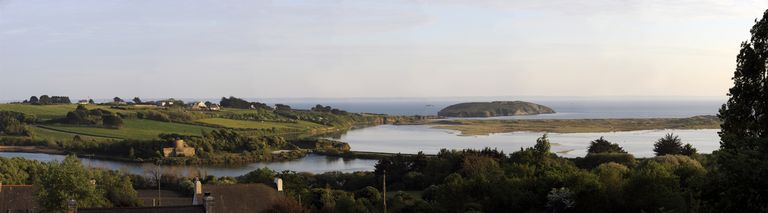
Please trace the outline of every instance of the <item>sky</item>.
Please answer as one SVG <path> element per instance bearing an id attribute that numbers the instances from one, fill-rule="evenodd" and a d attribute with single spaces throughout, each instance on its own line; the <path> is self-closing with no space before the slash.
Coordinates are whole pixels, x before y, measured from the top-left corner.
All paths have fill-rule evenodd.
<path id="1" fill-rule="evenodd" d="M 768 1 L 690 0 L 568 0 L 546 1 L 445 0 L 441 1 L 359 0 L 266 1 L 250 0 L 74 0 L 70 1 L 0 0 L 0 100 L 21 100 L 33 95 L 64 95 L 77 98 L 144 97 L 217 97 L 226 96 L 279 98 L 539 96 L 724 96 L 729 88 L 740 43 L 749 39 L 749 29 L 768 7 Z"/>

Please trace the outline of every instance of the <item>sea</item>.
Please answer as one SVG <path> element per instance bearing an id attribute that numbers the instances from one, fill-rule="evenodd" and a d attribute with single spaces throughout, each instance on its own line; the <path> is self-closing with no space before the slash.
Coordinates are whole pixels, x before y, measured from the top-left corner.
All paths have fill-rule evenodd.
<path id="1" fill-rule="evenodd" d="M 727 99 L 726 95 L 721 97 L 466 97 L 444 98 L 341 98 L 329 99 L 311 98 L 251 99 L 271 104 L 287 104 L 297 109 L 308 109 L 318 104 L 330 106 L 351 112 L 362 112 L 395 115 L 437 115 L 438 111 L 450 105 L 466 102 L 512 101 L 518 100 L 530 102 L 547 106 L 555 110 L 556 114 L 549 114 L 529 116 L 519 116 L 497 117 L 493 119 L 588 119 L 611 118 L 679 118 L 703 115 L 716 115 L 720 107 Z"/>

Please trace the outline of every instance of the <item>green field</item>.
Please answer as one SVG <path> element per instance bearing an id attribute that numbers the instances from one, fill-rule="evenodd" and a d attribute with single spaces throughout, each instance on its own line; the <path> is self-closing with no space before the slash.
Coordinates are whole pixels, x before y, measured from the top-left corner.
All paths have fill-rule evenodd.
<path id="1" fill-rule="evenodd" d="M 322 125 L 304 121 L 299 121 L 296 123 L 270 122 L 262 121 L 253 121 L 237 120 L 218 118 L 211 118 L 207 119 L 196 120 L 197 122 L 225 127 L 227 128 L 250 129 L 266 129 L 271 128 L 284 129 L 305 130 L 309 130 L 315 128 L 319 128 L 326 127 Z"/>
<path id="2" fill-rule="evenodd" d="M 47 128 L 58 130 L 64 132 L 73 133 L 83 135 L 102 137 L 120 138 L 127 139 L 156 139 L 160 133 L 174 133 L 188 135 L 201 135 L 202 131 L 211 131 L 214 129 L 208 127 L 185 124 L 161 122 L 157 121 L 136 119 L 125 119 L 123 128 L 117 129 L 112 129 L 97 127 L 74 126 L 66 125 L 48 125 Z"/>
<path id="3" fill-rule="evenodd" d="M 49 119 L 54 118 L 65 117 L 67 113 L 76 109 L 77 105 L 72 104 L 64 105 L 40 105 L 18 104 L 0 104 L 0 110 L 7 111 L 14 111 L 34 115 L 42 119 Z"/>
<path id="4" fill-rule="evenodd" d="M 44 140 L 56 141 L 69 140 L 73 139 L 77 134 L 70 133 L 53 130 L 33 126 L 29 128 L 33 131 L 34 138 Z M 113 138 L 98 137 L 81 135 L 79 136 L 84 140 L 103 141 L 107 141 Z"/>
<path id="5" fill-rule="evenodd" d="M 254 113 L 255 111 L 251 109 L 246 109 L 228 108 L 224 108 L 223 110 L 222 108 L 220 112 L 226 113 L 243 114 L 250 113 Z"/>
<path id="6" fill-rule="evenodd" d="M 15 104 L 0 104 L 0 111 L 13 111 L 20 112 L 33 115 L 41 119 L 46 119 L 61 118 L 66 116 L 68 112 L 73 111 L 77 108 L 78 104 L 68 104 L 46 105 Z M 96 109 L 98 108 L 113 111 L 123 111 L 121 110 L 111 110 L 109 106 L 90 105 L 85 106 L 89 109 Z"/>

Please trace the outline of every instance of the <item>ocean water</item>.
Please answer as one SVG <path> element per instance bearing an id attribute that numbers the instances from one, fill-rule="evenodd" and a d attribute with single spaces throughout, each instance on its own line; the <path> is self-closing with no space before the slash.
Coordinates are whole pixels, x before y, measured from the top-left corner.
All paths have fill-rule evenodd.
<path id="1" fill-rule="evenodd" d="M 352 112 L 363 112 L 396 115 L 437 115 L 438 111 L 450 105 L 464 102 L 479 101 L 502 101 L 521 100 L 544 105 L 553 108 L 557 113 L 544 115 L 497 117 L 492 119 L 573 119 L 596 118 L 680 118 L 701 115 L 716 115 L 722 104 L 726 101 L 726 96 L 721 97 L 638 97 L 634 98 L 608 97 L 595 98 L 591 97 L 486 97 L 464 98 L 395 98 L 381 99 L 377 98 L 359 99 L 266 99 L 261 101 L 272 104 L 283 103 L 298 109 L 308 109 L 318 104 L 327 105 Z"/>

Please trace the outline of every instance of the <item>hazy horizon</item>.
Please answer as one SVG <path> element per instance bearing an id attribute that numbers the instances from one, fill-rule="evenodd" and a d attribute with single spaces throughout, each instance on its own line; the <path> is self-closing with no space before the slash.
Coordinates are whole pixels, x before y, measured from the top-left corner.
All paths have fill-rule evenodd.
<path id="1" fill-rule="evenodd" d="M 721 96 L 446 96 L 424 97 L 244 97 L 237 97 L 250 101 L 255 101 L 273 104 L 278 103 L 312 102 L 313 101 L 324 102 L 398 102 L 459 101 L 541 101 L 549 101 L 553 100 L 560 101 L 659 101 L 723 101 L 727 100 L 727 96 Z M 145 101 L 154 101 L 172 98 L 184 101 L 210 101 L 217 102 L 223 97 L 229 96 L 220 96 L 218 97 L 138 97 Z M 84 99 L 92 99 L 98 102 L 111 102 L 114 97 L 69 97 L 73 102 Z M 0 99 L 0 103 L 19 102 L 29 99 L 27 98 L 16 99 Z M 125 96 L 120 98 L 130 102 L 134 96 Z M 56 94 L 46 94 L 51 96 Z M 33 95 L 38 97 L 41 95 Z"/>
<path id="2" fill-rule="evenodd" d="M 261 1 L 153 1 L 85 0 L 72 1 L 0 0 L 0 92 L 0 100 L 22 100 L 34 95 L 66 95 L 74 98 L 147 97 L 209 98 L 225 96 L 281 98 L 358 98 L 491 97 L 725 97 L 730 84 L 740 43 L 749 38 L 749 30 L 768 5 L 767 1 L 736 1 L 696 0 L 682 3 L 659 1 L 507 1 L 301 1 L 283 2 Z"/>

